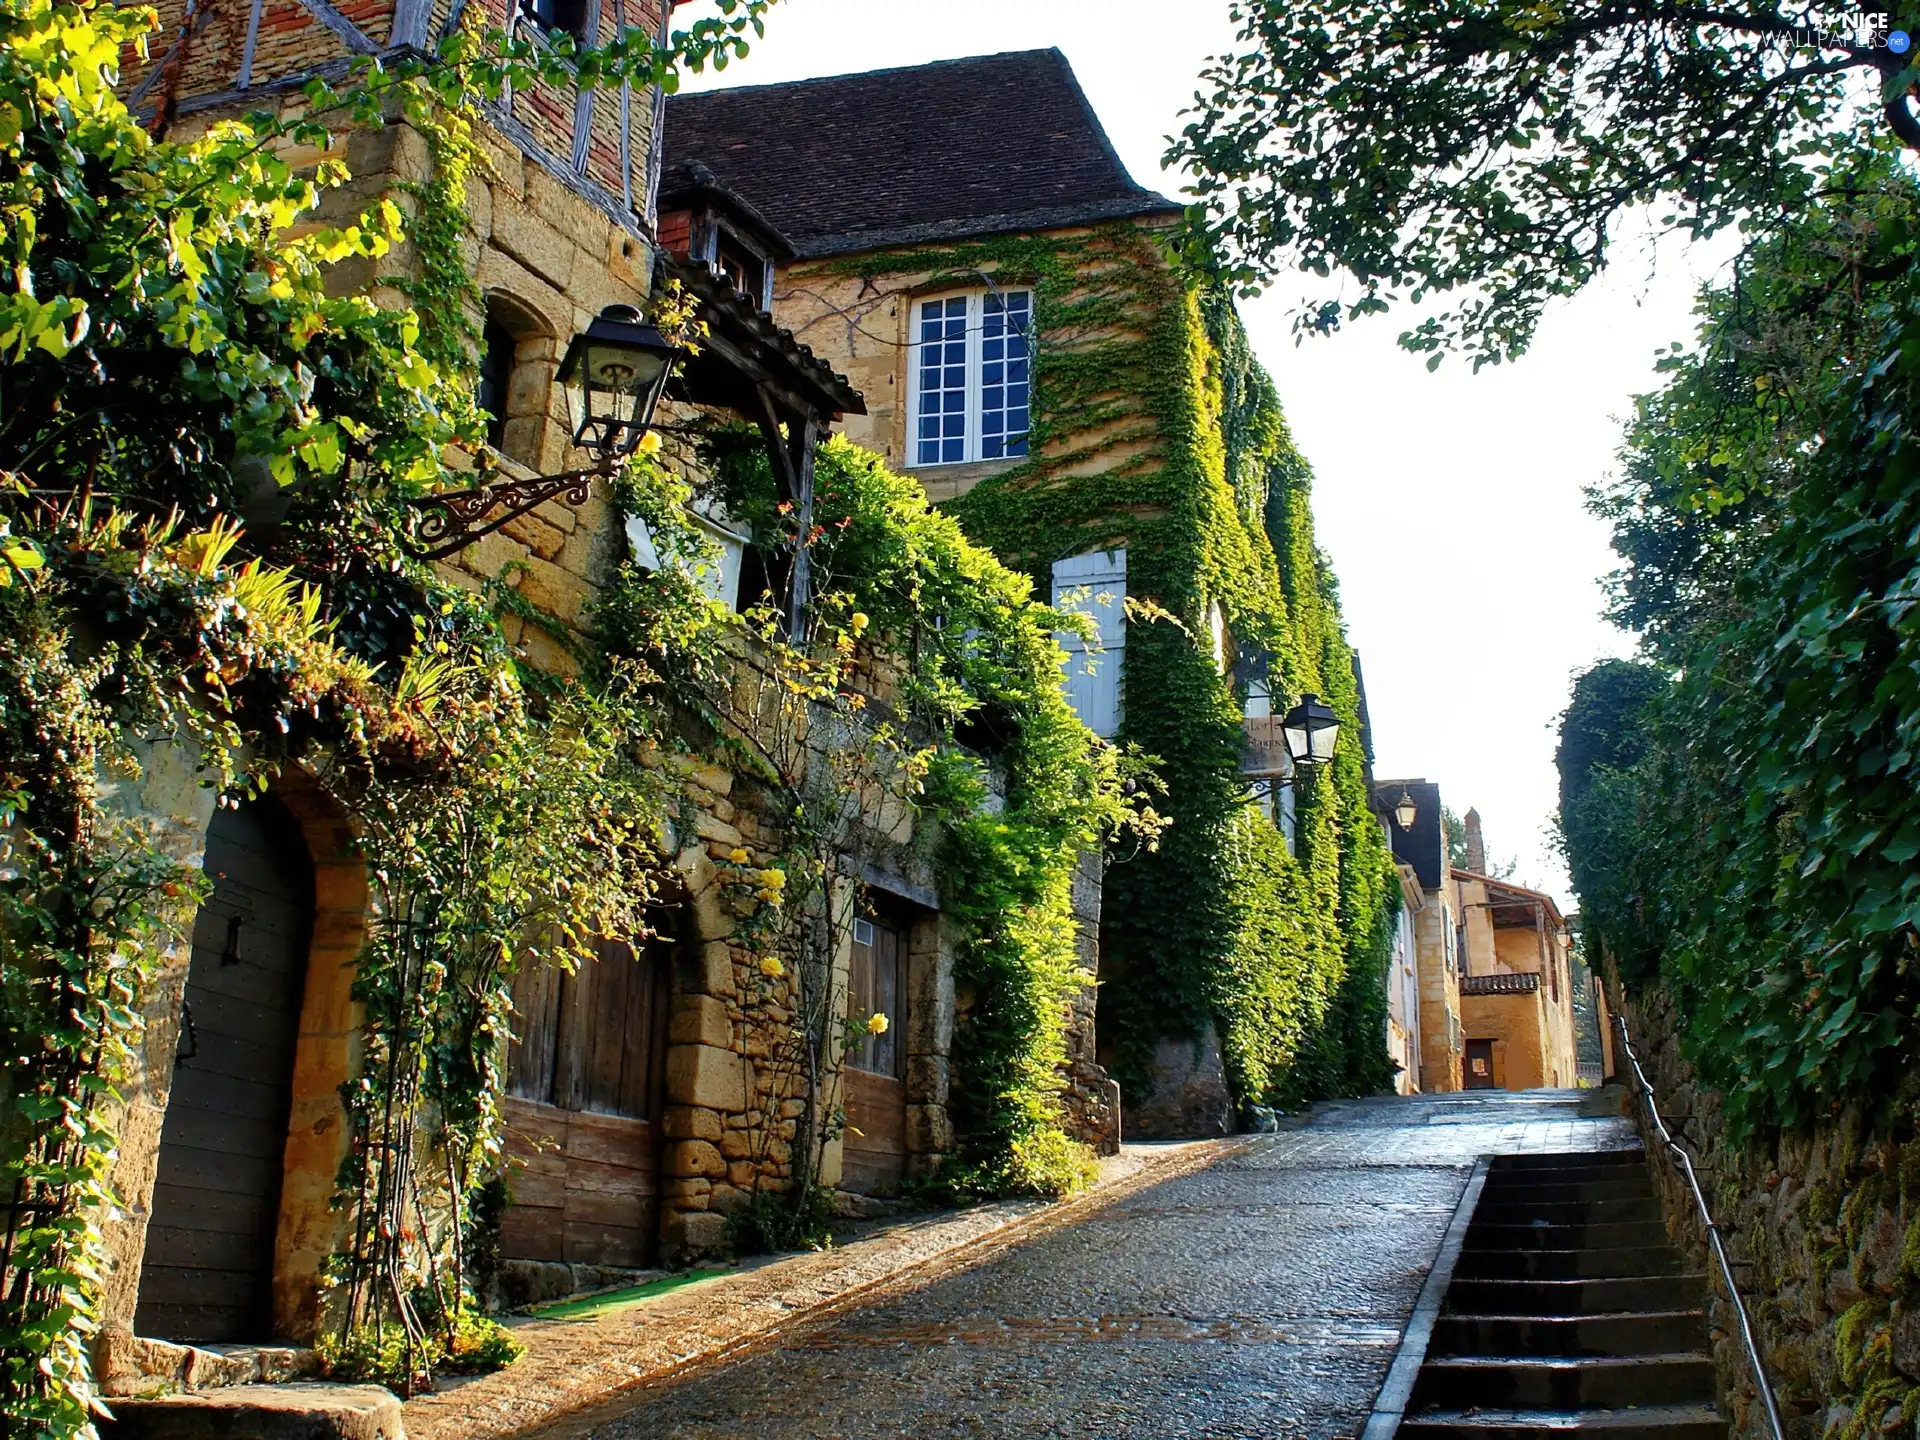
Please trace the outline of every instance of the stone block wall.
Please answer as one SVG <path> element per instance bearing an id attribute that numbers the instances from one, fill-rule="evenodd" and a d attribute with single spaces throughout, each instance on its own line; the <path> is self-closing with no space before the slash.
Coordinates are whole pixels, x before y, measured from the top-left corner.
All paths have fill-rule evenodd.
<path id="1" fill-rule="evenodd" d="M 1847 1109 L 1802 1132 L 1757 1136 L 1741 1145 L 1728 1140 L 1721 1097 L 1698 1082 L 1680 1047 L 1671 997 L 1656 985 L 1627 994 L 1612 975 L 1606 984 L 1608 1003 L 1621 1013 L 1664 1120 L 1690 1154 L 1736 1269 L 1791 1440 L 1851 1440 L 1920 1433 L 1920 1140 L 1915 1133 L 1913 1088 Z M 1765 1440 L 1767 1433 L 1731 1305 L 1717 1294 L 1711 1311 L 1713 1350 L 1735 1437 Z M 1676 1167 L 1655 1154 L 1653 1169 L 1673 1238 L 1710 1273 L 1704 1228 Z M 1650 1154 L 1659 1148 L 1641 1120 Z"/>
<path id="2" fill-rule="evenodd" d="M 1068 1134 L 1091 1146 L 1099 1156 L 1118 1154 L 1122 1138 L 1121 1087 L 1097 1061 L 1097 986 L 1090 981 L 1073 996 L 1066 1031 L 1067 1058 L 1063 1079 Z M 1097 974 L 1104 857 L 1096 851 L 1081 855 L 1073 881 L 1073 901 L 1080 966 L 1090 978 Z"/>
<path id="3" fill-rule="evenodd" d="M 1493 1083 L 1498 1089 L 1521 1090 L 1557 1083 L 1548 1073 L 1546 1062 L 1546 1034 L 1542 1009 L 1543 991 L 1504 993 L 1485 995 L 1461 995 L 1461 1029 L 1466 1040 L 1493 1040 Z"/>
<path id="4" fill-rule="evenodd" d="M 922 296 L 977 289 L 990 282 L 1015 287 L 1031 280 L 994 260 L 970 261 L 981 268 L 954 273 L 940 269 L 943 246 L 906 247 L 863 269 L 860 255 L 809 260 L 783 268 L 776 279 L 774 317 L 862 391 L 869 413 L 850 417 L 840 427 L 851 440 L 881 455 L 891 466 L 917 479 L 935 503 L 955 499 L 984 477 L 1022 466 L 1026 460 L 1008 459 L 914 468 L 908 442 L 908 369 L 915 304 Z M 1107 433 L 1079 436 L 1060 477 L 1126 470 L 1160 447 L 1158 428 L 1145 403 L 1150 376 L 1116 375 L 1114 392 L 1107 399 L 1113 418 Z M 1072 299 L 1112 292 L 1108 279 L 1120 270 L 1166 263 L 1154 236 L 1167 222 L 1142 219 L 1091 230 L 1066 228 L 1051 235 L 1085 247 Z M 1041 337 L 1041 347 L 1060 353 L 1112 342 L 1116 329 Z M 1147 309 L 1113 322 L 1134 334 L 1147 334 L 1161 316 Z M 926 256 L 925 268 L 910 268 L 919 255 Z"/>
<path id="5" fill-rule="evenodd" d="M 1425 904 L 1415 917 L 1415 942 L 1419 999 L 1419 1026 L 1421 1046 L 1421 1089 L 1428 1094 L 1456 1091 L 1462 1087 L 1463 1034 L 1460 1016 L 1461 1002 L 1457 971 L 1447 963 L 1448 933 L 1453 924 L 1452 913 L 1442 899 L 1444 892 L 1428 891 Z"/>

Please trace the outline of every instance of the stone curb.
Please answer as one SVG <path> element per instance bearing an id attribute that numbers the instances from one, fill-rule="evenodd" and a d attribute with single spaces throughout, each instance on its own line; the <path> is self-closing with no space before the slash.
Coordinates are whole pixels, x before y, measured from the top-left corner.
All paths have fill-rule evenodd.
<path id="1" fill-rule="evenodd" d="M 410 1440 L 491 1440 L 534 1435 L 550 1440 L 582 1434 L 632 1392 L 778 1342 L 797 1329 L 899 1290 L 915 1289 L 944 1271 L 978 1264 L 1041 1233 L 1072 1224 L 1144 1188 L 1199 1171 L 1259 1141 L 1256 1135 L 1172 1146 L 1062 1202 L 1008 1201 L 906 1221 L 828 1251 L 780 1257 L 726 1277 L 592 1319 L 523 1322 L 513 1328 L 530 1353 L 517 1364 L 493 1375 L 449 1383 L 436 1394 L 416 1398 L 403 1408 Z"/>
<path id="2" fill-rule="evenodd" d="M 1391 1440 L 1401 1423 L 1429 1345 L 1432 1332 L 1461 1253 L 1467 1233 L 1490 1170 L 1490 1160 L 1483 1156 L 1474 1166 L 1430 1269 L 1360 1440 Z"/>

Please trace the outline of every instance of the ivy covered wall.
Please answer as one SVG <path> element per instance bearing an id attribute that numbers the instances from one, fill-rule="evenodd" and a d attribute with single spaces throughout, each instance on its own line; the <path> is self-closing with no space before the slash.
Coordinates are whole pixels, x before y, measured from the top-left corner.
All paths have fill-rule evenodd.
<path id="1" fill-rule="evenodd" d="M 1237 1103 L 1281 1103 L 1386 1088 L 1384 965 L 1396 889 L 1383 835 L 1369 813 L 1355 674 L 1330 570 L 1312 535 L 1310 469 L 1294 447 L 1272 382 L 1254 357 L 1229 297 L 1186 282 L 1168 266 L 1152 222 L 1118 222 L 1087 229 L 873 253 L 800 265 L 783 275 L 780 318 L 880 401 L 863 439 L 878 450 L 905 446 L 905 354 L 914 295 L 985 284 L 1033 288 L 1036 352 L 1030 457 L 987 470 L 947 507 L 971 536 L 1044 584 L 1053 561 L 1095 549 L 1126 547 L 1130 601 L 1121 741 L 1153 759 L 1167 791 L 1156 803 L 1172 820 L 1157 852 L 1112 857 L 1103 909 L 1100 1033 L 1130 1104 L 1151 1094 L 1161 1042 L 1218 1040 L 1228 1088 Z M 1250 798 L 1239 772 L 1248 663 L 1266 656 L 1277 706 L 1313 690 L 1329 699 L 1344 723 L 1336 764 L 1300 785 L 1296 854 Z M 1224 674 L 1212 642 L 1211 608 L 1217 605 L 1243 663 Z"/>

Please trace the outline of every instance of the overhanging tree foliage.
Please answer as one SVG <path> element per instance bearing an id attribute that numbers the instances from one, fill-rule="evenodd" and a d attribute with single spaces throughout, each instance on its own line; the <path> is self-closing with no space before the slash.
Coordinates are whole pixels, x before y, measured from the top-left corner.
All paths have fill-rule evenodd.
<path id="1" fill-rule="evenodd" d="M 1625 563 L 1614 581 L 1617 618 L 1639 630 L 1657 669 L 1608 664 L 1581 679 L 1562 731 L 1563 830 L 1585 917 L 1629 984 L 1658 979 L 1675 992 L 1690 1058 L 1724 1095 L 1734 1125 L 1811 1122 L 1852 1098 L 1888 1094 L 1920 1041 L 1920 686 L 1920 363 L 1920 287 L 1912 264 L 1920 238 L 1920 198 L 1902 158 L 1874 154 L 1822 176 L 1830 198 L 1748 253 L 1733 281 L 1703 295 L 1700 343 L 1669 358 L 1667 388 L 1642 400 L 1617 483 L 1595 498 Z"/>
<path id="2" fill-rule="evenodd" d="M 1650 206 L 1661 225 L 1699 238 L 1736 224 L 1764 229 L 1800 211 L 1818 187 L 1807 160 L 1844 143 L 1865 124 L 1920 149 L 1920 44 L 1899 54 L 1875 37 L 1903 25 L 1920 35 L 1920 7 L 1910 3 L 1723 3 L 1677 0 L 1244 0 L 1232 6 L 1241 48 L 1205 70 L 1194 116 L 1168 154 L 1194 174 L 1197 205 L 1189 258 L 1249 286 L 1267 282 L 1285 265 L 1344 281 L 1344 292 L 1303 312 L 1298 327 L 1324 331 L 1398 301 L 1439 308 L 1402 336 L 1402 343 L 1432 359 L 1463 349 L 1478 367 L 1525 351 L 1545 303 L 1579 289 L 1601 269 L 1616 227 L 1633 207 Z"/>

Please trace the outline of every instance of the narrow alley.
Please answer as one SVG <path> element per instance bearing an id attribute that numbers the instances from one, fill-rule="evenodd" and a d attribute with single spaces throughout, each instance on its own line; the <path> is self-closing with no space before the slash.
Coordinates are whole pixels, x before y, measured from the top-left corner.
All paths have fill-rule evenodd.
<path id="1" fill-rule="evenodd" d="M 1612 1092 L 1484 1092 L 1324 1104 L 1291 1129 L 1249 1140 L 1204 1168 L 1149 1186 L 1008 1249 L 967 1247 L 885 1288 L 855 1309 L 792 1325 L 729 1361 L 696 1369 L 526 1434 L 617 1440 L 859 1440 L 875 1437 L 1328 1437 L 1359 1434 L 1475 1159 L 1484 1154 L 1622 1148 L 1634 1142 L 1628 1122 L 1611 1113 Z M 621 1322 L 645 1330 L 644 1308 Z"/>

